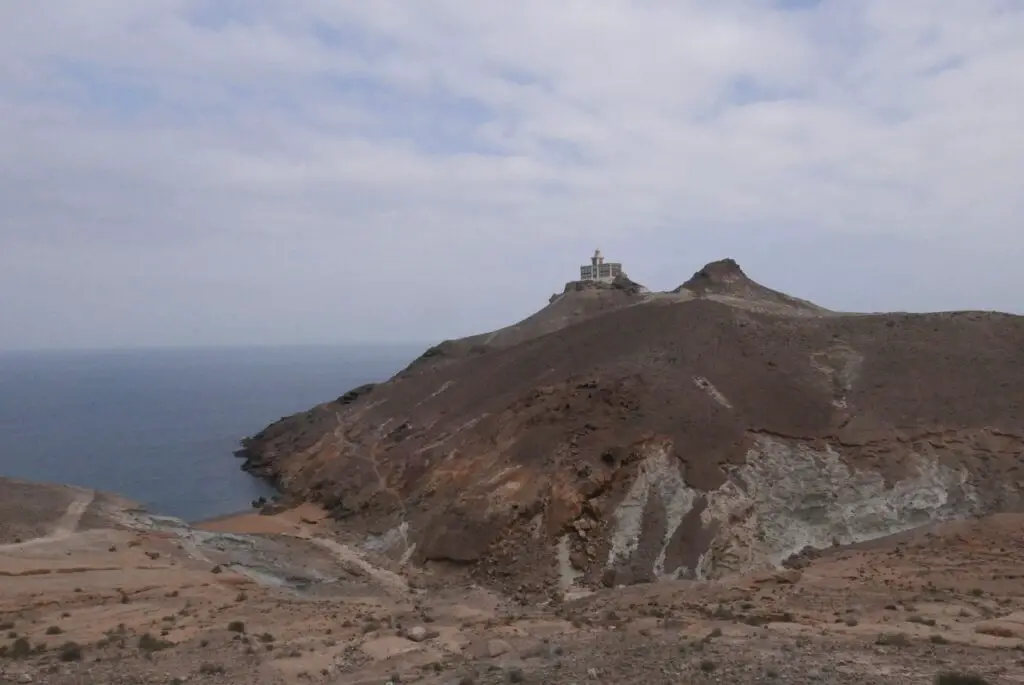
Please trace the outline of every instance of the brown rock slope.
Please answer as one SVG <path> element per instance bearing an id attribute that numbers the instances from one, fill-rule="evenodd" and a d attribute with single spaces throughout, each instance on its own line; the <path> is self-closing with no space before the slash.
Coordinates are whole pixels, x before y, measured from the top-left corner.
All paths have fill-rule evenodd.
<path id="1" fill-rule="evenodd" d="M 322 503 L 351 529 L 365 532 L 370 547 L 413 561 L 467 564 L 479 578 L 535 591 L 557 584 L 567 592 L 579 587 L 687 577 L 709 578 L 779 564 L 799 551 L 871 540 L 936 521 L 1022 508 L 1024 436 L 1024 317 L 985 312 L 918 314 L 838 314 L 770 290 L 748 279 L 733 261 L 711 263 L 673 293 L 650 294 L 638 287 L 569 288 L 546 309 L 505 332 L 444 344 L 393 379 L 277 422 L 243 443 L 245 467 L 276 482 L 282 489 Z"/>

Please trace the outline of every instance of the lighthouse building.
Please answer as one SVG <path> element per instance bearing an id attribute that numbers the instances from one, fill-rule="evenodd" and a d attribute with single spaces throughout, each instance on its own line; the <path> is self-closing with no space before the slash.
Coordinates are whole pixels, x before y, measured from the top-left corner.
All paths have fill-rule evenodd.
<path id="1" fill-rule="evenodd" d="M 622 267 L 621 263 L 606 263 L 599 249 L 597 249 L 591 259 L 591 264 L 580 266 L 580 281 L 602 281 L 609 282 L 613 280 L 622 273 Z"/>

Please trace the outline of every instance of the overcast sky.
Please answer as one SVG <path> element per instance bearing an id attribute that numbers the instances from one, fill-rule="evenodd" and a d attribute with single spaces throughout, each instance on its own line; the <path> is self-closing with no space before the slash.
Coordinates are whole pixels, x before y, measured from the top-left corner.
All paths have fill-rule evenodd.
<path id="1" fill-rule="evenodd" d="M 709 260 L 733 256 L 759 282 L 833 308 L 852 310 L 1024 309 L 1024 0 L 288 0 L 67 0 L 0 2 L 0 348 L 432 341 L 500 327 L 541 308 L 598 246 L 634 279 L 654 289 L 673 289 Z"/>

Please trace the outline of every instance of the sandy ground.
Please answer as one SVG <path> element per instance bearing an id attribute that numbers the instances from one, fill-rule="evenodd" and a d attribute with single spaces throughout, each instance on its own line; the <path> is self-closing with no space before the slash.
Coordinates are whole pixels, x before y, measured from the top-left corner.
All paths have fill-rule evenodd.
<path id="1" fill-rule="evenodd" d="M 422 683 L 426 685 L 486 683 L 908 683 L 933 683 L 943 671 L 976 674 L 990 684 L 1024 682 L 1024 516 L 1006 516 L 943 526 L 852 549 L 832 550 L 794 569 L 712 583 L 680 582 L 606 590 L 572 602 L 527 606 L 451 577 L 389 566 L 342 542 L 317 508 L 305 506 L 270 517 L 247 513 L 190 527 L 134 512 L 125 503 L 81 490 L 0 482 L 4 535 L 0 550 L 0 682 L 66 685 L 138 683 Z M 33 504 L 19 514 L 14 497 Z"/>

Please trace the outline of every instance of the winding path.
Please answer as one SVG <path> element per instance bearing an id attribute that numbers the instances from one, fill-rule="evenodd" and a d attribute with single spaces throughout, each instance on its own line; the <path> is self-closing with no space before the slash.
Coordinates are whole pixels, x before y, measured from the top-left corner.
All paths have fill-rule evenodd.
<path id="1" fill-rule="evenodd" d="M 369 464 L 378 482 L 378 491 L 390 494 L 397 503 L 400 513 L 400 523 L 397 529 L 403 543 L 402 565 L 407 562 L 413 549 L 412 544 L 408 537 L 408 514 L 403 497 L 397 490 L 389 486 L 386 479 L 381 472 L 377 458 L 377 450 L 379 442 L 379 437 L 370 447 L 368 456 L 360 455 L 356 447 L 349 441 L 344 432 L 344 425 L 340 411 L 335 413 L 337 425 L 333 432 L 340 453 L 344 453 L 347 449 L 352 458 L 360 460 Z M 381 426 L 377 432 L 382 432 L 385 426 Z"/>
<path id="2" fill-rule="evenodd" d="M 68 538 L 76 532 L 82 516 L 95 498 L 95 490 L 78 490 L 74 499 L 69 503 L 65 512 L 57 521 L 52 529 L 47 535 L 22 542 L 12 543 L 0 545 L 0 552 L 12 551 L 46 544 Z"/>

